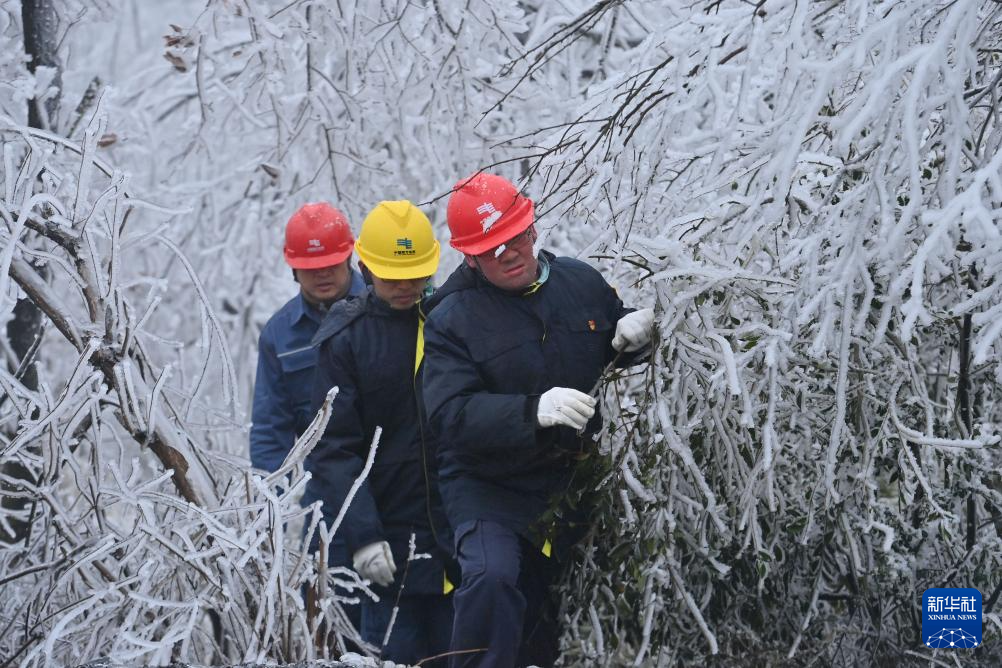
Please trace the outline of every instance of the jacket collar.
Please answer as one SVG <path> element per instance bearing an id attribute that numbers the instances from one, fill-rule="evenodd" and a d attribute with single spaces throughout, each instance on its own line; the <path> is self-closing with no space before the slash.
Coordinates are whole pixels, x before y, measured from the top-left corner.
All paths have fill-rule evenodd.
<path id="1" fill-rule="evenodd" d="M 555 255 L 549 251 L 541 250 L 537 257 L 539 268 L 539 275 L 535 281 L 527 286 L 516 290 L 506 290 L 499 288 L 486 279 L 478 269 L 469 268 L 468 265 L 464 265 L 473 275 L 478 287 L 495 290 L 504 294 L 514 296 L 528 296 L 538 291 L 546 282 L 550 276 L 552 260 L 555 260 Z"/>
<path id="2" fill-rule="evenodd" d="M 417 303 L 409 309 L 405 310 L 394 309 L 388 304 L 376 296 L 374 292 L 370 290 L 367 295 L 363 297 L 366 311 L 373 314 L 388 317 L 402 317 L 419 311 L 419 305 L 424 303 L 425 299 Z"/>
<path id="3" fill-rule="evenodd" d="M 308 302 L 300 291 L 294 300 L 290 313 L 291 320 L 294 325 L 299 323 L 304 318 L 308 318 L 318 324 L 322 322 L 326 314 L 326 312 Z M 348 292 L 342 299 L 353 296 L 363 296 L 369 292 L 368 288 L 359 272 L 352 267 Z"/>
<path id="4" fill-rule="evenodd" d="M 553 261 L 557 258 L 554 254 L 545 250 L 541 250 L 538 256 L 541 274 L 535 283 L 527 288 L 515 292 L 502 291 L 484 278 L 479 271 L 468 266 L 464 260 L 453 272 L 439 289 L 428 299 L 422 303 L 422 312 L 427 313 L 450 294 L 470 289 L 482 289 L 497 290 L 506 294 L 524 295 L 534 293 L 548 279 L 553 266 Z"/>

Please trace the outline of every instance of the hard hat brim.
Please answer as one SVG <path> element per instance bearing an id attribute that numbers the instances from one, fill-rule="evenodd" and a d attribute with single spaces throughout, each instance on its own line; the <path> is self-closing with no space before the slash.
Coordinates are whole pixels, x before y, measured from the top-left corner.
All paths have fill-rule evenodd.
<path id="1" fill-rule="evenodd" d="M 290 257 L 286 251 L 285 255 L 285 259 L 288 265 L 294 269 L 321 269 L 340 264 L 349 259 L 353 251 L 353 244 L 345 250 L 318 256 L 308 257 Z"/>
<path id="2" fill-rule="evenodd" d="M 375 277 L 386 280 L 410 280 L 433 276 L 436 272 L 439 264 L 441 248 L 440 244 L 436 241 L 432 251 L 423 258 L 415 261 L 410 259 L 405 262 L 395 264 L 387 261 L 383 258 L 368 252 L 360 245 L 356 247 L 360 259 Z"/>

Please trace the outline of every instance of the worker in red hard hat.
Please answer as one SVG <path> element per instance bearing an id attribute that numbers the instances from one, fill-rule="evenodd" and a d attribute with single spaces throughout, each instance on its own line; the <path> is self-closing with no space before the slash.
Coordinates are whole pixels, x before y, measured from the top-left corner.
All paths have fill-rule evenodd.
<path id="1" fill-rule="evenodd" d="M 331 304 L 349 295 L 361 295 L 367 290 L 360 274 L 351 268 L 350 261 L 354 246 L 354 237 L 344 214 L 329 204 L 322 202 L 305 204 L 292 215 L 286 226 L 284 257 L 300 287 L 299 292 L 272 316 L 263 329 L 259 338 L 257 376 L 255 382 L 250 439 L 251 463 L 257 468 L 272 472 L 281 465 L 297 437 L 305 430 L 312 418 L 310 404 L 317 350 L 310 343 Z"/>
<path id="2" fill-rule="evenodd" d="M 607 365 L 627 366 L 644 360 L 653 331 L 653 309 L 628 310 L 597 270 L 584 262 L 535 249 L 534 205 L 505 178 L 481 172 L 456 184 L 448 202 L 447 217 L 453 247 L 465 254 L 465 261 L 426 304 L 425 355 L 422 393 L 430 428 L 438 442 L 439 486 L 447 516 L 454 531 L 454 546 L 461 571 L 461 584 L 455 593 L 451 666 L 506 667 L 552 664 L 557 657 L 558 630 L 549 588 L 574 536 L 575 511 L 561 506 L 577 463 L 595 448 L 594 438 L 602 424 L 593 392 Z"/>
<path id="3" fill-rule="evenodd" d="M 367 288 L 359 272 L 351 268 L 350 259 L 354 246 L 354 238 L 345 215 L 326 202 L 305 204 L 292 215 L 286 226 L 284 255 L 300 291 L 270 318 L 260 334 L 250 436 L 250 454 L 253 467 L 271 472 L 278 470 L 295 442 L 312 420 L 311 402 L 318 352 L 311 342 L 330 306 L 345 297 L 365 294 Z M 330 547 L 328 562 L 333 566 L 351 568 L 351 559 L 345 541 L 337 535 Z M 359 606 L 347 606 L 344 611 L 357 628 L 360 620 Z M 333 524 L 332 508 L 322 508 L 327 525 Z M 310 550 L 315 550 L 317 538 L 315 534 Z"/>

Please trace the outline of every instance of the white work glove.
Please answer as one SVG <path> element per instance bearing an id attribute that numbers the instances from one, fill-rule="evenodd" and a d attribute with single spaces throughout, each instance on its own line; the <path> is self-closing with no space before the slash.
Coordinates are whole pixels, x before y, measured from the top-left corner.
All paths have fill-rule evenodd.
<path id="1" fill-rule="evenodd" d="M 583 429 L 590 418 L 594 415 L 596 401 L 593 397 L 571 388 L 555 387 L 543 393 L 540 397 L 537 413 L 537 421 L 540 427 L 550 427 L 558 425 L 564 425 L 579 430 Z"/>
<path id="2" fill-rule="evenodd" d="M 618 320 L 615 335 L 612 342 L 613 348 L 621 352 L 631 352 L 641 349 L 649 343 L 652 333 L 654 318 L 654 312 L 652 308 L 647 308 L 627 314 Z"/>
<path id="3" fill-rule="evenodd" d="M 369 544 L 357 550 L 353 556 L 353 567 L 360 576 L 382 586 L 387 586 L 393 582 L 393 578 L 396 568 L 389 543 L 383 541 Z"/>

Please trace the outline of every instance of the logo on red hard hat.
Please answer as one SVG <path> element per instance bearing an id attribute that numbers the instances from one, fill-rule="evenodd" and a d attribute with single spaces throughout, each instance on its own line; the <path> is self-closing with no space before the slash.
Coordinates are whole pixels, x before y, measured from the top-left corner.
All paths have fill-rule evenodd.
<path id="1" fill-rule="evenodd" d="M 321 243 L 319 239 L 310 239 L 308 242 L 308 246 L 306 250 L 309 253 L 320 252 L 324 252 L 325 248 Z"/>
<path id="2" fill-rule="evenodd" d="M 480 215 L 489 214 L 479 221 L 485 235 L 490 229 L 498 219 L 500 219 L 502 215 L 495 207 L 493 203 L 489 202 L 485 202 L 475 209 Z"/>

